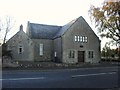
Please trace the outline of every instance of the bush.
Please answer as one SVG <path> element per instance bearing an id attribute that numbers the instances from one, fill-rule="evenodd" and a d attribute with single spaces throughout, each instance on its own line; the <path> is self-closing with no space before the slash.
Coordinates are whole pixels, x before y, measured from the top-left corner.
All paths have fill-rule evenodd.
<path id="1" fill-rule="evenodd" d="M 13 55 L 12 56 L 12 51 L 11 50 L 7 50 L 7 46 L 5 42 L 2 46 L 2 60 L 3 58 L 3 57 L 7 57 L 12 59 Z"/>
<path id="2" fill-rule="evenodd" d="M 120 62 L 120 60 L 116 58 L 102 58 L 101 61 L 105 61 L 110 62 L 110 61 L 115 62 Z"/>

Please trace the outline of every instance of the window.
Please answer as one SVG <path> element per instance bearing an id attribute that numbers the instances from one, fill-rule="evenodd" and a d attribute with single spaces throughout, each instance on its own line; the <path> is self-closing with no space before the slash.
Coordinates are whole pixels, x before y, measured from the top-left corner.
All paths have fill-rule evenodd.
<path id="1" fill-rule="evenodd" d="M 80 36 L 80 42 L 84 41 L 82 40 L 82 36 Z"/>
<path id="2" fill-rule="evenodd" d="M 77 34 L 74 38 L 74 41 L 77 42 L 81 42 L 86 43 L 88 41 L 88 37 L 84 36 L 77 36 Z"/>
<path id="3" fill-rule="evenodd" d="M 93 51 L 88 51 L 88 58 L 93 58 Z"/>
<path id="4" fill-rule="evenodd" d="M 71 50 L 69 53 L 69 58 L 71 58 Z"/>
<path id="5" fill-rule="evenodd" d="M 85 42 L 85 37 L 83 35 L 82 40 L 83 38 L 83 42 Z"/>
<path id="6" fill-rule="evenodd" d="M 75 51 L 70 51 L 69 54 L 69 58 L 74 58 L 75 56 Z"/>
<path id="7" fill-rule="evenodd" d="M 80 36 L 78 36 L 78 43 L 80 40 Z"/>
<path id="8" fill-rule="evenodd" d="M 42 57 L 43 53 L 43 44 L 40 44 L 39 51 L 40 49 L 39 53 Z"/>
<path id="9" fill-rule="evenodd" d="M 76 57 L 75 56 L 75 51 L 72 51 L 72 58 Z"/>
<path id="10" fill-rule="evenodd" d="M 77 36 L 75 36 L 75 41 L 77 41 Z"/>
<path id="11" fill-rule="evenodd" d="M 58 56 L 57 55 L 57 52 L 54 52 L 54 57 Z"/>
<path id="12" fill-rule="evenodd" d="M 87 42 L 88 41 L 86 36 L 85 38 L 85 42 Z"/>
<path id="13" fill-rule="evenodd" d="M 21 45 L 19 45 L 18 52 L 20 54 L 24 53 L 23 52 L 23 46 Z"/>

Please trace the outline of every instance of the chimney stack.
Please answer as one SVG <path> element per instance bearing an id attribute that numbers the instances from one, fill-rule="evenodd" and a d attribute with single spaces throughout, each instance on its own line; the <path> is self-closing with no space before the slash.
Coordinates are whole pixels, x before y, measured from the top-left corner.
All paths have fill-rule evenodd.
<path id="1" fill-rule="evenodd" d="M 20 31 L 23 31 L 23 25 L 21 23 L 20 27 Z"/>

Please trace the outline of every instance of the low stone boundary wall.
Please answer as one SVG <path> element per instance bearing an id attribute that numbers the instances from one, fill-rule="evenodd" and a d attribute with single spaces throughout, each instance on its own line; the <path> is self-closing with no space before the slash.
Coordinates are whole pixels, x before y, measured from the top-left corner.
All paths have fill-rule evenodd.
<path id="1" fill-rule="evenodd" d="M 5 69 L 10 70 L 8 69 L 22 70 L 40 70 L 44 69 L 42 70 L 47 69 L 53 69 L 68 68 L 75 68 L 90 67 L 97 67 L 106 66 L 104 67 L 114 65 L 120 65 L 120 62 L 119 64 L 115 62 L 109 62 L 111 63 L 106 62 L 96 63 L 90 64 L 92 63 L 84 63 L 70 64 L 57 63 L 53 62 L 15 62 L 13 63 L 17 66 L 13 67 L 14 66 L 7 68 L 9 67 L 5 68 L 7 67 L 3 67 L 3 71 Z"/>

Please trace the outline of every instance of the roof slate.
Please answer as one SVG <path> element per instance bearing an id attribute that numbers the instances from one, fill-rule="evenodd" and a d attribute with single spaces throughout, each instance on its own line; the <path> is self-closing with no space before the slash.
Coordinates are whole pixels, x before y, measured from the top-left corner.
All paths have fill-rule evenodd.
<path id="1" fill-rule="evenodd" d="M 54 38 L 60 37 L 61 36 L 74 24 L 77 19 L 75 19 L 65 25 L 63 26 L 62 27 L 60 31 L 59 29 L 59 31 L 55 36 Z"/>
<path id="2" fill-rule="evenodd" d="M 61 26 L 45 25 L 41 24 L 30 23 L 31 37 L 31 38 L 38 39 L 53 39 L 53 38 L 59 31 L 61 27 Z"/>
<path id="3" fill-rule="evenodd" d="M 43 24 L 29 23 L 31 32 L 31 38 L 38 39 L 53 39 L 61 36 L 75 23 L 78 18 L 76 19 L 75 19 L 63 26 L 48 25 Z"/>

